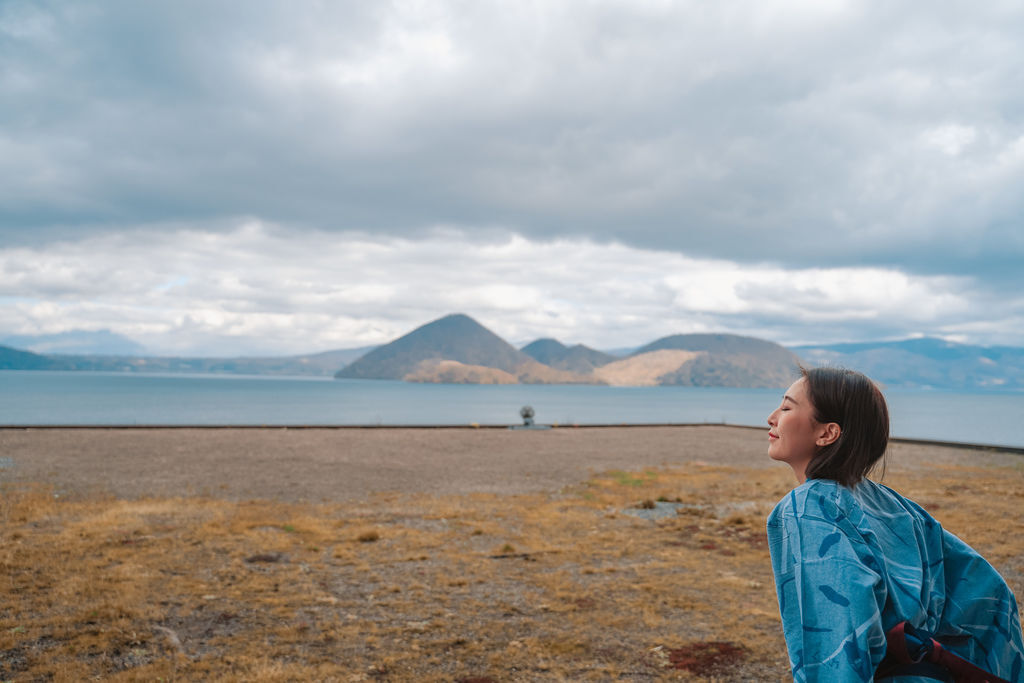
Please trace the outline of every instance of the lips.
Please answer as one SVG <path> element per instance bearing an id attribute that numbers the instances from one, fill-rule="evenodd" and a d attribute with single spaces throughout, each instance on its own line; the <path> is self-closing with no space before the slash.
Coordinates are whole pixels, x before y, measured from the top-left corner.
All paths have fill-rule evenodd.
<path id="1" fill-rule="evenodd" d="M 769 439 L 771 441 L 779 439 L 778 435 L 771 432 L 768 433 Z"/>

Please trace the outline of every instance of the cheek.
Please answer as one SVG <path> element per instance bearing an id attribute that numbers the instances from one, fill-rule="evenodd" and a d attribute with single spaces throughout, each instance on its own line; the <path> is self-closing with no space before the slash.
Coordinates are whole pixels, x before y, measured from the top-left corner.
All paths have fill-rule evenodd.
<path id="1" fill-rule="evenodd" d="M 780 435 L 782 432 L 792 440 L 797 440 L 806 433 L 809 432 L 808 425 L 800 417 L 787 413 L 787 417 L 780 419 L 779 426 Z"/>

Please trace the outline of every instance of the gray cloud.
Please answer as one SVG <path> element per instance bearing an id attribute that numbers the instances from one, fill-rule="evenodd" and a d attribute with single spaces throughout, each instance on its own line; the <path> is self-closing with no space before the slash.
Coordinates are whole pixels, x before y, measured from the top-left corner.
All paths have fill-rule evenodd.
<path id="1" fill-rule="evenodd" d="M 1010 3 L 941 3 L 923 12 L 914 6 L 873 3 L 572 3 L 534 6 L 509 3 L 246 3 L 139 3 L 124 2 L 6 2 L 0 12 L 0 98 L 0 234 L 6 243 L 24 243 L 105 230 L 194 221 L 208 226 L 240 215 L 324 230 L 419 236 L 439 225 L 459 227 L 469 238 L 503 229 L 539 239 L 567 235 L 748 262 L 769 260 L 790 267 L 876 264 L 925 273 L 985 274 L 1014 282 L 1023 251 L 1024 128 L 1020 42 L 1024 12 Z"/>

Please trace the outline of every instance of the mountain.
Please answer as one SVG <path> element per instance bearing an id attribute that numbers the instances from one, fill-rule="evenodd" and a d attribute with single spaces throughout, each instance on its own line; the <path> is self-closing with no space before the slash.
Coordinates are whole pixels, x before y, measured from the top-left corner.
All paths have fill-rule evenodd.
<path id="1" fill-rule="evenodd" d="M 58 360 L 30 352 L 12 348 L 7 346 L 0 346 L 0 370 L 65 370 L 70 369 Z"/>
<path id="2" fill-rule="evenodd" d="M 468 316 L 461 314 L 452 314 L 422 326 L 388 344 L 379 347 L 351 363 L 335 375 L 340 378 L 385 379 L 401 379 L 416 370 L 423 361 L 438 360 L 454 360 L 464 364 L 492 367 L 510 373 L 530 359 L 493 333 Z"/>
<path id="3" fill-rule="evenodd" d="M 798 346 L 793 349 L 812 365 L 837 365 L 858 370 L 889 387 L 934 388 L 964 390 L 993 389 L 1024 390 L 1024 349 L 1015 347 L 988 347 L 961 344 L 933 338 L 919 338 L 899 341 Z"/>
<path id="4" fill-rule="evenodd" d="M 657 384 L 670 385 L 742 387 L 786 387 L 797 377 L 800 360 L 794 353 L 775 343 L 755 338 L 728 334 L 684 334 L 661 338 L 637 350 L 629 359 L 641 358 L 650 354 L 667 351 L 687 352 L 692 355 L 684 358 L 681 364 L 655 378 Z M 656 366 L 664 369 L 664 362 Z"/>
<path id="5" fill-rule="evenodd" d="M 108 330 L 89 331 L 85 330 L 74 330 L 54 334 L 42 335 L 13 335 L 0 340 L 2 344 L 40 354 L 137 356 L 145 353 L 145 347 L 129 338 Z"/>
<path id="6" fill-rule="evenodd" d="M 400 379 L 423 382 L 469 383 L 575 383 L 593 381 L 589 378 L 546 366 L 515 348 L 465 314 L 452 314 L 422 326 L 388 344 L 377 348 L 336 373 L 335 378 L 384 379 Z"/>
<path id="7" fill-rule="evenodd" d="M 597 368 L 617 360 L 615 356 L 579 344 L 569 347 L 554 339 L 544 338 L 535 341 L 521 348 L 521 351 L 541 363 L 554 368 L 579 373 L 588 373 Z"/>

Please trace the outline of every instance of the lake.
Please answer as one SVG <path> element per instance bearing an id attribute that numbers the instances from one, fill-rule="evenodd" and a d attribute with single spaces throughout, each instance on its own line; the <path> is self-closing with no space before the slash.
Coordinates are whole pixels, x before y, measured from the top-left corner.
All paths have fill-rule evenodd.
<path id="1" fill-rule="evenodd" d="M 20 371 L 0 371 L 0 425 L 508 425 L 521 423 L 519 409 L 526 404 L 534 407 L 536 423 L 565 425 L 721 423 L 762 426 L 779 401 L 783 390 L 686 387 L 617 387 L 574 385 L 461 385 L 415 384 L 396 381 L 252 376 Z M 1024 447 L 1024 392 L 957 392 L 893 389 L 885 392 L 890 405 L 893 436 Z"/>

